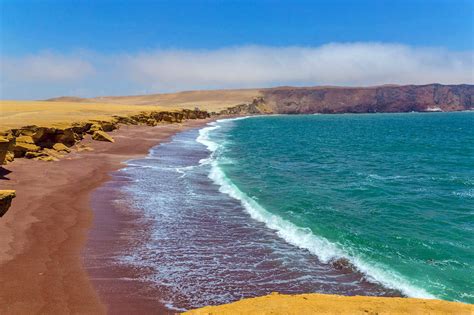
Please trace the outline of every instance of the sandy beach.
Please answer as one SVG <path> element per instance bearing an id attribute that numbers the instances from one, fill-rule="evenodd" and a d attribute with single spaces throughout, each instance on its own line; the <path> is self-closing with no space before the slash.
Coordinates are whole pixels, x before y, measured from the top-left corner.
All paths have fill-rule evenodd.
<path id="1" fill-rule="evenodd" d="M 76 150 L 55 162 L 47 162 L 36 160 L 18 159 L 2 168 L 1 189 L 16 189 L 17 196 L 8 212 L 0 221 L 0 286 L 0 312 L 7 314 L 45 313 L 50 314 L 128 314 L 132 313 L 151 314 L 173 314 L 177 311 L 169 309 L 160 302 L 160 289 L 143 281 L 143 269 L 114 264 L 114 255 L 125 249 L 133 249 L 133 244 L 120 234 L 127 228 L 136 228 L 136 215 L 127 212 L 128 204 L 113 203 L 118 188 L 108 183 L 111 173 L 125 166 L 124 161 L 145 156 L 150 148 L 169 139 L 178 132 L 201 127 L 212 119 L 200 119 L 171 124 L 160 124 L 156 127 L 123 125 L 109 134 L 115 139 L 115 143 L 93 141 L 88 135 L 79 145 L 90 149 Z M 310 311 L 350 313 L 372 311 L 404 313 L 410 311 L 438 313 L 469 314 L 472 310 L 472 305 L 439 301 L 392 298 L 362 297 L 358 298 L 317 294 L 302 295 L 275 295 L 253 299 L 248 299 L 219 308 L 211 307 L 195 311 L 196 314 L 209 314 L 214 312 L 252 314 L 280 312 L 285 309 L 291 314 Z"/>
<path id="2" fill-rule="evenodd" d="M 207 120 L 193 120 L 180 124 L 164 124 L 152 128 L 147 126 L 124 126 L 110 134 L 115 138 L 115 143 L 98 142 L 87 139 L 81 142 L 91 147 L 93 151 L 74 152 L 59 161 L 50 163 L 23 159 L 19 159 L 7 165 L 3 171 L 1 185 L 1 189 L 13 189 L 17 191 L 17 197 L 9 211 L 0 222 L 0 284 L 2 288 L 0 295 L 0 312 L 6 314 L 47 313 L 63 314 L 70 313 L 92 314 L 105 313 L 110 303 L 120 301 L 120 296 L 114 294 L 112 299 L 108 294 L 101 296 L 102 290 L 96 291 L 93 285 L 98 282 L 91 282 L 83 265 L 82 253 L 93 218 L 90 203 L 91 192 L 106 181 L 109 173 L 123 166 L 122 161 L 135 157 L 145 155 L 149 148 L 167 139 L 176 132 L 205 124 Z M 160 305 L 156 303 L 147 304 L 136 300 L 136 304 L 126 303 L 133 311 L 159 309 Z M 127 292 L 130 288 L 112 280 L 107 286 L 109 290 Z M 100 277 L 95 272 L 94 277 Z"/>
<path id="3" fill-rule="evenodd" d="M 126 166 L 123 161 L 146 156 L 151 147 L 171 139 L 173 135 L 194 128 L 200 128 L 216 117 L 222 118 L 231 113 L 237 116 L 255 114 L 254 110 L 265 107 L 257 100 L 210 118 L 207 112 L 179 111 L 170 104 L 156 107 L 146 102 L 141 105 L 119 105 L 61 102 L 1 102 L 4 109 L 0 118 L 5 138 L 16 138 L 17 144 L 37 154 L 40 149 L 49 157 L 64 154 L 60 149 L 51 150 L 53 143 L 76 143 L 71 152 L 52 162 L 42 161 L 40 155 L 29 159 L 15 156 L 15 160 L 0 169 L 0 190 L 14 190 L 17 194 L 9 210 L 0 220 L 0 314 L 28 314 L 35 313 L 58 314 L 131 314 L 173 314 L 177 311 L 163 304 L 162 300 L 174 302 L 177 297 L 155 282 L 146 283 L 147 274 L 153 275 L 153 266 L 137 267 L 117 263 L 117 258 L 125 253 L 148 256 L 148 252 L 139 252 L 132 238 L 127 238 L 123 231 L 164 231 L 166 237 L 178 242 L 183 240 L 178 234 L 166 234 L 174 225 L 145 226 L 139 222 L 143 216 L 118 193 L 121 183 L 113 173 Z M 436 312 L 467 313 L 472 312 L 472 305 L 448 302 L 411 299 L 381 299 L 377 297 L 355 299 L 344 295 L 400 296 L 400 293 L 367 281 L 357 272 L 348 272 L 317 263 L 305 253 L 299 253 L 311 262 L 294 267 L 300 272 L 310 265 L 318 269 L 321 277 L 338 277 L 337 286 L 314 287 L 325 282 L 310 283 L 293 291 L 275 281 L 281 274 L 285 282 L 297 278 L 294 273 L 273 274 L 271 288 L 262 284 L 258 287 L 248 288 L 245 296 L 235 296 L 220 303 L 239 300 L 243 297 L 263 296 L 275 291 L 287 294 L 318 292 L 342 294 L 336 297 L 329 295 L 311 294 L 308 304 L 302 295 L 283 295 L 244 300 L 238 304 L 222 305 L 223 309 L 205 308 L 196 312 L 203 314 L 222 310 L 229 313 L 256 314 L 265 306 L 266 312 L 304 310 L 351 313 L 355 310 L 382 311 L 404 313 L 413 310 Z M 249 227 L 259 223 L 246 221 L 249 217 L 237 201 L 219 203 L 220 194 L 216 187 L 212 188 L 206 172 L 200 181 L 205 197 L 215 192 L 213 203 L 190 208 L 189 217 L 197 219 L 187 223 L 177 220 L 179 227 L 189 232 L 196 223 L 204 228 L 200 233 L 212 236 L 209 240 L 198 237 L 187 241 L 201 240 L 209 247 L 215 245 L 212 235 L 228 248 L 236 248 L 223 242 L 225 234 L 232 241 L 236 239 L 247 245 L 258 239 L 277 244 L 283 249 L 290 246 L 274 236 L 274 230 L 266 230 L 259 226 L 250 233 Z M 187 279 L 193 295 L 199 286 L 190 275 L 200 269 L 190 264 L 181 277 Z M 147 192 L 151 194 L 161 191 L 165 193 L 182 192 L 180 188 L 167 181 L 160 188 Z M 108 132 L 113 139 L 98 141 L 91 140 L 97 132 L 95 128 Z M 270 262 L 262 250 L 247 254 L 257 262 Z M 211 299 L 199 304 L 176 306 L 181 310 L 217 303 Z M 226 210 L 232 220 L 215 222 L 211 216 L 217 210 L 224 219 Z M 223 296 L 245 289 L 243 285 L 232 289 L 223 287 L 219 294 Z M 182 147 L 176 151 L 170 151 L 172 156 L 188 154 L 188 147 Z M 199 276 L 204 279 L 223 280 L 220 276 L 205 273 Z M 186 209 L 179 205 L 166 204 L 171 211 Z M 355 291 L 341 286 L 359 281 Z M 236 213 L 244 216 L 239 219 L 245 229 L 240 229 L 236 223 Z M 239 271 L 235 260 L 229 265 L 232 273 Z M 188 241 L 176 247 L 186 253 Z M 172 268 L 165 259 L 160 266 Z M 227 98 L 214 103 L 217 109 Z M 271 263 L 262 272 L 272 272 Z M 23 126 L 36 124 L 38 129 Z M 165 281 L 169 281 L 169 274 L 165 272 Z M 188 256 L 186 262 L 191 262 L 193 257 Z M 121 128 L 113 130 L 118 123 Z M 179 97 L 189 96 L 186 92 Z M 205 232 L 208 227 L 213 233 Z M 235 234 L 227 232 L 242 231 Z"/>

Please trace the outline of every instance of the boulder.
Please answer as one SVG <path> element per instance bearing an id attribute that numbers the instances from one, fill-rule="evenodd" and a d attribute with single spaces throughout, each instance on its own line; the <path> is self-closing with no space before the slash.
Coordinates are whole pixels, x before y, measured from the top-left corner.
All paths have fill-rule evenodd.
<path id="1" fill-rule="evenodd" d="M 156 126 L 158 124 L 156 120 L 152 118 L 151 118 L 147 120 L 146 124 L 149 126 Z"/>
<path id="2" fill-rule="evenodd" d="M 78 144 L 76 147 L 76 148 L 78 152 L 87 151 L 93 151 L 93 148 L 90 147 L 83 144 Z"/>
<path id="3" fill-rule="evenodd" d="M 19 143 L 35 144 L 34 140 L 32 136 L 19 136 L 16 138 L 16 142 Z"/>
<path id="4" fill-rule="evenodd" d="M 55 151 L 54 150 L 46 148 L 39 152 L 28 152 L 25 154 L 25 158 L 33 159 L 37 160 L 46 161 L 58 161 L 60 157 L 64 156 Z"/>
<path id="5" fill-rule="evenodd" d="M 8 151 L 5 157 L 4 164 L 9 163 L 7 162 L 12 162 L 14 159 L 14 152 L 12 151 Z"/>
<path id="6" fill-rule="evenodd" d="M 66 128 L 68 129 L 61 130 L 57 130 L 57 131 L 54 138 L 54 143 L 61 143 L 67 146 L 71 146 L 82 139 L 82 133 L 76 133 L 73 128 Z"/>
<path id="7" fill-rule="evenodd" d="M 67 147 L 67 146 L 62 143 L 57 143 L 53 145 L 53 149 L 56 151 L 60 152 L 64 152 L 68 153 L 72 151 Z"/>
<path id="8" fill-rule="evenodd" d="M 48 155 L 44 152 L 40 151 L 41 152 L 26 152 L 24 157 L 30 159 L 38 158 L 39 157 L 46 156 Z"/>
<path id="9" fill-rule="evenodd" d="M 97 131 L 103 131 L 101 126 L 98 124 L 94 123 L 90 128 L 87 133 L 92 134 Z"/>
<path id="10" fill-rule="evenodd" d="M 17 138 L 16 137 L 16 142 L 13 148 L 14 157 L 16 158 L 20 157 L 24 157 L 27 152 L 38 152 L 41 148 L 33 143 L 30 142 L 31 136 L 21 136 Z"/>
<path id="11" fill-rule="evenodd" d="M 0 217 L 1 217 L 7 212 L 11 205 L 12 200 L 16 195 L 14 190 L 0 190 Z"/>
<path id="12" fill-rule="evenodd" d="M 108 132 L 112 131 L 118 128 L 115 122 L 103 121 L 100 124 L 102 128 L 103 131 Z"/>
<path id="13" fill-rule="evenodd" d="M 93 140 L 102 141 L 114 142 L 114 139 L 109 135 L 105 132 L 103 131 L 95 131 L 92 136 L 92 138 Z"/>
<path id="14" fill-rule="evenodd" d="M 58 161 L 58 158 L 56 158 L 52 156 L 46 155 L 47 156 L 42 156 L 35 158 L 38 160 L 50 162 L 51 161 Z"/>
<path id="15" fill-rule="evenodd" d="M 15 142 L 15 138 L 11 137 L 11 138 L 4 137 L 0 137 L 0 165 L 6 164 L 6 162 L 10 162 L 12 160 L 13 156 L 13 149 Z"/>

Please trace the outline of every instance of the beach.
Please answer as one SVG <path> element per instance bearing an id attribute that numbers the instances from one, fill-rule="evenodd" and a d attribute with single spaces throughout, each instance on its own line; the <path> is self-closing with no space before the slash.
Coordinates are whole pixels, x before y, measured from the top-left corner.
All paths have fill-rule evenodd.
<path id="1" fill-rule="evenodd" d="M 142 126 L 124 126 L 112 133 L 116 143 L 110 143 L 85 140 L 81 142 L 91 147 L 93 151 L 74 152 L 57 162 L 48 162 L 19 159 L 6 166 L 2 176 L 2 188 L 17 190 L 17 196 L 8 212 L 0 222 L 0 266 L 1 278 L 0 308 L 2 313 L 14 313 L 21 314 L 37 312 L 48 313 L 77 313 L 90 314 L 105 313 L 107 306 L 107 299 L 101 301 L 100 290 L 98 295 L 83 267 L 82 253 L 94 216 L 90 206 L 90 193 L 107 180 L 110 172 L 124 166 L 121 162 L 135 157 L 145 155 L 150 148 L 179 131 L 203 125 L 207 120 L 193 120 L 180 124 L 165 124 L 154 127 Z M 131 306 L 135 310 L 150 306 L 137 301 Z M 159 308 L 159 302 L 152 307 Z"/>
<path id="2" fill-rule="evenodd" d="M 332 132 L 350 124 L 384 126 L 402 118 L 412 127 L 421 123 L 439 127 L 440 118 L 445 117 L 445 144 L 452 149 L 462 148 L 462 141 L 454 144 L 449 141 L 453 118 L 460 129 L 473 118 L 467 114 L 425 114 L 340 116 L 336 115 L 275 116 L 250 118 L 217 116 L 211 118 L 178 120 L 180 112 L 164 112 L 174 120 L 166 123 L 159 112 L 112 118 L 110 111 L 98 122 L 89 114 L 78 129 L 84 139 L 71 146 L 72 152 L 50 162 L 35 159 L 17 158 L 2 169 L 1 189 L 17 191 L 11 207 L 0 221 L 0 312 L 5 313 L 47 313 L 116 314 L 145 313 L 172 314 L 210 305 L 223 305 L 222 311 L 254 314 L 264 304 L 268 312 L 280 311 L 286 307 L 291 311 L 311 309 L 320 311 L 350 313 L 355 310 L 407 312 L 408 304 L 413 310 L 464 314 L 472 311 L 472 305 L 399 297 L 439 298 L 419 285 L 427 283 L 423 279 L 414 284 L 415 276 L 394 272 L 370 257 L 350 254 L 360 250 L 356 241 L 344 249 L 320 228 L 306 224 L 334 223 L 333 231 L 345 226 L 341 233 L 356 230 L 341 216 L 334 221 L 323 207 L 319 215 L 328 215 L 327 219 L 310 218 L 295 225 L 292 221 L 300 204 L 291 204 L 309 193 L 303 190 L 292 192 L 293 188 L 317 187 L 314 196 L 302 201 L 303 211 L 321 196 L 319 204 L 347 199 L 351 196 L 335 197 L 331 181 L 342 179 L 333 165 L 361 166 L 355 159 L 346 164 L 327 160 L 327 154 L 316 165 L 313 159 L 317 150 L 309 146 L 301 132 L 316 140 L 312 132 Z M 380 185 L 381 191 L 390 191 L 392 184 L 410 177 L 392 175 L 381 159 L 372 165 L 380 166 L 379 174 L 357 173 L 353 183 L 344 179 L 345 190 L 350 191 L 354 185 Z M 447 196 L 462 207 L 470 186 L 469 173 L 454 173 L 446 183 L 442 173 L 439 181 L 457 194 Z M 45 130 L 58 140 L 73 120 L 66 112 L 54 126 L 36 130 L 26 126 L 22 132 L 41 134 Z M 95 134 L 84 128 L 110 127 L 111 122 L 117 129 L 107 130 L 112 142 L 91 140 Z M 342 128 L 339 134 L 327 134 L 319 140 L 324 154 L 335 148 L 330 140 L 348 133 Z M 443 298 L 449 300 L 466 297 L 462 284 Z M 349 221 L 369 220 L 364 212 L 354 219 L 352 208 L 348 208 Z M 385 195 L 371 195 L 370 201 L 382 201 L 381 210 L 387 207 Z M 410 270 L 426 267 L 427 258 L 421 257 L 418 265 L 408 266 Z M 462 260 L 454 274 L 458 277 L 464 273 Z M 122 115 L 136 114 L 136 109 L 124 108 Z M 370 152 L 371 142 L 349 141 L 368 146 L 364 152 Z M 23 121 L 14 109 L 15 127 Z M 445 172 L 460 171 L 449 163 Z M 306 186 L 297 185 L 302 176 L 307 178 Z M 296 168 L 286 169 L 286 163 L 298 163 Z M 205 308 L 196 312 L 206 314 L 215 310 Z M 366 128 L 353 135 L 360 140 Z M 451 274 L 433 274 L 443 280 Z M 388 225 L 388 231 L 377 236 L 389 235 L 393 225 Z M 385 258 L 380 249 L 374 257 Z M 327 294 L 300 295 L 312 292 L 323 292 Z M 370 225 L 358 232 L 371 231 Z M 344 204 L 337 204 L 338 210 L 344 210 Z M 282 294 L 264 297 L 274 291 Z M 432 261 L 435 266 L 446 260 Z M 86 103 L 76 107 L 81 112 Z M 38 140 L 39 145 L 52 145 Z M 350 298 L 355 295 L 372 297 Z M 240 304 L 226 304 L 241 300 Z M 290 176 L 283 180 L 278 176 Z"/>

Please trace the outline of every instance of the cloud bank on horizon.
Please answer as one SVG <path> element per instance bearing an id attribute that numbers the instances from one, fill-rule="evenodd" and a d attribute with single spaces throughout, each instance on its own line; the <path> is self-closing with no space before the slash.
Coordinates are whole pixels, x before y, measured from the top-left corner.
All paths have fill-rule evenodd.
<path id="1" fill-rule="evenodd" d="M 17 57 L 4 56 L 0 57 L 1 75 L 1 99 L 44 98 L 65 95 L 84 96 L 145 94 L 195 89 L 254 88 L 282 85 L 327 85 L 362 86 L 386 84 L 419 84 L 436 83 L 449 84 L 474 83 L 474 51 L 452 51 L 441 48 L 429 48 L 415 47 L 399 44 L 375 43 L 332 43 L 316 47 L 294 47 L 241 46 L 210 50 L 188 50 L 170 49 L 149 51 L 132 54 L 116 54 L 106 55 L 83 51 L 67 54 L 52 52 L 42 52 L 32 55 Z"/>

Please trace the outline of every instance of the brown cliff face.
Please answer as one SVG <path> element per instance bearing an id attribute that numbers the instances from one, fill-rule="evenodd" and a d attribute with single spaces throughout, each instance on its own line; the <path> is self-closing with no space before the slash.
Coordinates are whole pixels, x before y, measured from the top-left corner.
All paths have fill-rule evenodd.
<path id="1" fill-rule="evenodd" d="M 284 87 L 261 90 L 266 104 L 274 113 L 289 114 L 334 113 L 359 113 L 392 112 L 431 111 L 452 111 L 469 110 L 474 108 L 474 85 L 450 85 L 431 84 L 427 85 L 383 86 L 362 88 L 326 87 L 314 87 L 304 88 Z"/>

